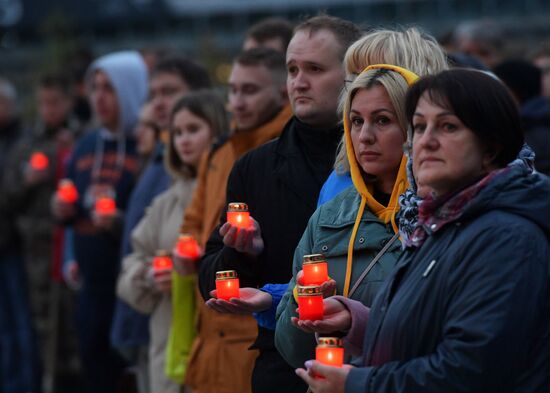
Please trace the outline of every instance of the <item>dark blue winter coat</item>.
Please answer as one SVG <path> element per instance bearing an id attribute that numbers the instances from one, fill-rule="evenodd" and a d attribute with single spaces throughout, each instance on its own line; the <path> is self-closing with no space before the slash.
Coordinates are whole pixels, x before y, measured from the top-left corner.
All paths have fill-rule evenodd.
<path id="1" fill-rule="evenodd" d="M 363 368 L 354 368 L 347 377 L 345 393 L 367 392 L 386 393 L 450 393 L 457 392 L 480 393 L 548 393 L 550 387 L 550 179 L 521 167 L 513 167 L 506 174 L 497 177 L 481 191 L 459 219 L 439 227 L 427 228 L 429 236 L 420 248 L 406 250 L 376 299 L 370 313 L 365 339 Z"/>

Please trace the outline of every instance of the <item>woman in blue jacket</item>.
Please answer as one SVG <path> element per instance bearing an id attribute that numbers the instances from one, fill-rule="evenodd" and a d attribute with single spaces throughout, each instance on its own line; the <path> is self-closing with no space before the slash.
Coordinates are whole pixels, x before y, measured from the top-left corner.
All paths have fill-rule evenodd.
<path id="1" fill-rule="evenodd" d="M 325 300 L 331 312 L 332 329 L 346 332 L 348 351 L 361 356 L 361 367 L 328 368 L 313 361 L 306 362 L 306 369 L 296 370 L 315 393 L 360 392 L 495 392 L 549 392 L 550 333 L 550 180 L 522 160 L 515 160 L 523 146 L 523 134 L 517 109 L 508 91 L 499 81 L 478 71 L 453 70 L 419 80 L 410 90 L 407 99 L 407 115 L 411 122 L 413 171 L 417 182 L 432 190 L 420 205 L 418 222 L 402 237 L 405 249 L 394 270 L 381 289 L 370 311 L 357 302 L 336 296 Z M 313 378 L 312 374 L 321 375 L 324 379 Z"/>

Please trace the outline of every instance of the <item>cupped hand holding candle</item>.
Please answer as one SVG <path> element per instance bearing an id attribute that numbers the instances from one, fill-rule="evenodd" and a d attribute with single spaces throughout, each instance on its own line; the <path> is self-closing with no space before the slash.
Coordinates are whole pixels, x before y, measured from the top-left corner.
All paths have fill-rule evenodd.
<path id="1" fill-rule="evenodd" d="M 217 312 L 224 313 L 244 315 L 249 315 L 256 312 L 261 312 L 270 308 L 272 304 L 272 295 L 257 288 L 239 288 L 239 298 L 232 298 L 228 301 L 218 298 L 217 290 L 214 290 L 209 293 L 213 297 L 207 301 L 206 305 Z"/>
<path id="2" fill-rule="evenodd" d="M 237 277 L 237 272 L 234 270 L 229 270 L 225 271 L 220 271 L 216 272 L 216 293 L 218 299 L 228 300 L 232 298 L 237 298 L 240 296 L 239 291 L 239 280 Z"/>
<path id="3" fill-rule="evenodd" d="M 328 366 L 318 361 L 309 360 L 305 362 L 306 369 L 298 368 L 295 373 L 306 382 L 315 393 L 345 393 L 346 380 L 352 366 L 346 364 L 341 367 Z"/>
<path id="4" fill-rule="evenodd" d="M 201 257 L 203 252 L 195 238 L 187 234 L 180 234 L 173 251 L 174 270 L 179 274 L 183 276 L 190 275 L 196 273 L 197 267 L 197 260 Z"/>
<path id="5" fill-rule="evenodd" d="M 108 196 L 99 196 L 95 202 L 94 209 L 92 213 L 92 220 L 94 224 L 97 228 L 101 230 L 108 231 L 112 229 L 116 218 L 118 213 L 115 200 Z"/>
<path id="6" fill-rule="evenodd" d="M 171 289 L 171 274 L 173 266 L 172 260 L 169 255 L 169 253 L 164 250 L 158 250 L 152 262 L 152 271 L 153 279 L 155 286 L 159 291 L 164 292 L 169 292 Z"/>
<path id="7" fill-rule="evenodd" d="M 330 278 L 327 278 L 329 279 L 323 282 L 323 283 L 319 285 L 324 298 L 327 298 L 336 294 L 336 281 Z M 299 270 L 296 276 L 296 281 L 300 286 L 304 286 L 304 279 L 303 281 L 304 274 L 304 270 Z"/>
<path id="8" fill-rule="evenodd" d="M 29 159 L 28 164 L 25 168 L 24 173 L 24 180 L 27 185 L 33 185 L 44 182 L 49 178 L 50 174 L 48 170 L 49 166 L 49 159 L 44 153 L 40 152 L 34 152 Z"/>
<path id="9" fill-rule="evenodd" d="M 351 327 L 351 314 L 347 307 L 337 299 L 331 297 L 323 299 L 323 318 L 320 320 L 301 320 L 295 317 L 291 317 L 291 323 L 296 327 L 308 333 L 312 333 L 329 334 L 335 332 L 339 332 L 346 333 Z"/>
<path id="10" fill-rule="evenodd" d="M 116 214 L 116 204 L 114 199 L 110 197 L 106 196 L 99 196 L 95 202 L 95 206 L 94 210 L 97 215 L 104 216 L 111 216 Z"/>
<path id="11" fill-rule="evenodd" d="M 59 200 L 64 203 L 71 204 L 75 203 L 78 200 L 79 196 L 78 192 L 73 182 L 69 179 L 62 179 L 59 183 L 56 193 Z"/>
<path id="12" fill-rule="evenodd" d="M 231 224 L 232 223 L 227 222 L 220 227 L 219 232 L 220 236 L 222 236 L 224 245 L 235 249 L 236 251 L 254 256 L 261 254 L 264 248 L 264 243 L 262 237 L 259 223 L 251 217 L 249 217 L 250 225 L 245 228 L 240 228 Z"/>
<path id="13" fill-rule="evenodd" d="M 37 151 L 32 154 L 29 161 L 29 165 L 33 170 L 37 171 L 41 171 L 46 170 L 49 166 L 49 160 L 47 156 L 42 152 Z"/>

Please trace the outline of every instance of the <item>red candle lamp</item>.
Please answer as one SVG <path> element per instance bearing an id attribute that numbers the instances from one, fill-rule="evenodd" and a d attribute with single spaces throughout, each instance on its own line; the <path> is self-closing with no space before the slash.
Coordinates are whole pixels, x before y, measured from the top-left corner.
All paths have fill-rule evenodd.
<path id="1" fill-rule="evenodd" d="M 79 196 L 78 192 L 73 182 L 69 179 L 61 179 L 58 185 L 57 192 L 57 196 L 62 202 L 70 204 L 74 203 L 78 200 Z"/>
<path id="2" fill-rule="evenodd" d="M 48 168 L 49 164 L 49 160 L 47 156 L 44 153 L 40 152 L 34 152 L 31 156 L 29 163 L 32 169 L 37 170 L 44 170 Z"/>
<path id="3" fill-rule="evenodd" d="M 302 267 L 303 273 L 302 283 L 306 286 L 311 285 L 320 285 L 328 280 L 328 268 L 325 256 L 322 254 L 312 254 L 303 256 L 303 263 Z"/>
<path id="4" fill-rule="evenodd" d="M 153 260 L 153 270 L 154 274 L 163 273 L 161 272 L 171 271 L 173 267 L 173 263 L 167 251 L 163 250 L 158 250 Z"/>
<path id="5" fill-rule="evenodd" d="M 248 206 L 246 203 L 238 202 L 229 203 L 227 211 L 227 220 L 230 224 L 239 228 L 248 228 L 251 224 L 250 218 L 250 214 L 248 210 Z"/>
<path id="6" fill-rule="evenodd" d="M 110 216 L 116 214 L 116 204 L 114 199 L 110 197 L 106 196 L 101 196 L 96 199 L 95 206 L 95 210 L 96 214 L 103 216 Z"/>
<path id="7" fill-rule="evenodd" d="M 179 256 L 187 258 L 194 260 L 198 259 L 200 255 L 200 248 L 196 239 L 192 236 L 188 234 L 180 234 L 176 246 L 176 252 Z"/>
<path id="8" fill-rule="evenodd" d="M 343 343 L 341 338 L 333 337 L 320 337 L 318 340 L 318 344 L 316 348 L 316 360 L 321 363 L 325 365 L 337 367 L 342 367 L 344 362 L 344 352 Z"/>
<path id="9" fill-rule="evenodd" d="M 231 298 L 239 298 L 239 280 L 237 277 L 237 272 L 234 270 L 228 270 L 226 271 L 220 271 L 216 272 L 216 282 L 217 298 L 227 300 L 227 301 Z"/>
<path id="10" fill-rule="evenodd" d="M 298 296 L 298 304 L 299 320 L 322 320 L 324 314 L 323 295 L 320 286 L 316 285 L 310 286 L 298 286 L 297 290 Z"/>

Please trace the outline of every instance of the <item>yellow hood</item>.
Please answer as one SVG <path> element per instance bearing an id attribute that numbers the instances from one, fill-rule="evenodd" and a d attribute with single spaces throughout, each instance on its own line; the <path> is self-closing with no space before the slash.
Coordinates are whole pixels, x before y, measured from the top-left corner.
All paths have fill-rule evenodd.
<path id="1" fill-rule="evenodd" d="M 384 206 L 375 199 L 372 194 L 373 192 L 372 185 L 366 184 L 361 173 L 361 169 L 356 159 L 350 132 L 350 125 L 348 113 L 344 112 L 343 118 L 345 137 L 346 152 L 350 167 L 350 171 L 353 183 L 356 189 L 361 196 L 361 203 L 356 218 L 355 224 L 349 241 L 346 274 L 346 279 L 344 287 L 344 296 L 348 296 L 351 277 L 353 253 L 353 247 L 360 222 L 364 212 L 366 204 L 371 212 L 386 224 L 390 222 L 395 233 L 398 233 L 398 226 L 395 220 L 395 216 L 399 209 L 398 197 L 409 187 L 406 171 L 407 157 L 403 155 L 388 205 Z M 388 69 L 396 72 L 403 76 L 409 86 L 413 84 L 419 77 L 415 74 L 403 68 L 397 66 L 386 64 L 378 64 L 366 67 L 362 73 L 375 69 Z"/>

